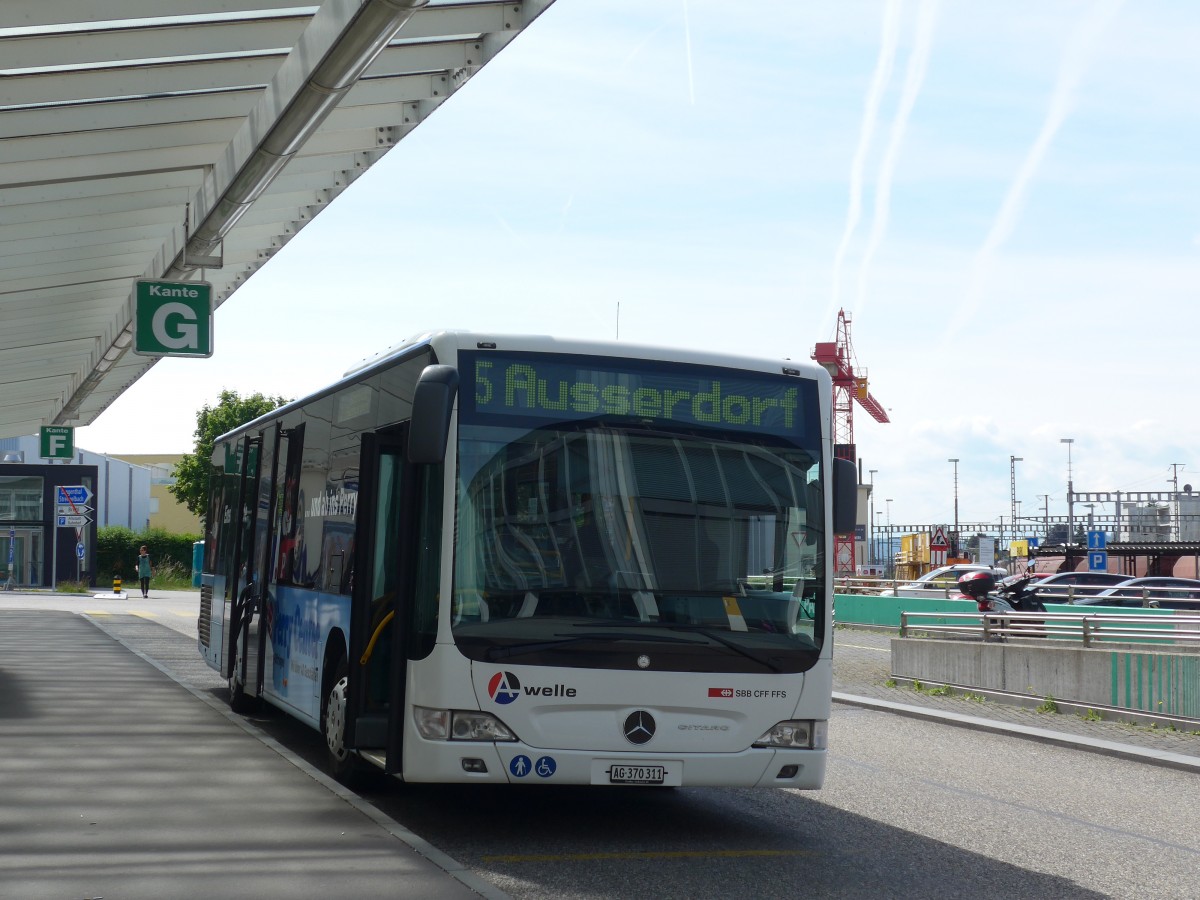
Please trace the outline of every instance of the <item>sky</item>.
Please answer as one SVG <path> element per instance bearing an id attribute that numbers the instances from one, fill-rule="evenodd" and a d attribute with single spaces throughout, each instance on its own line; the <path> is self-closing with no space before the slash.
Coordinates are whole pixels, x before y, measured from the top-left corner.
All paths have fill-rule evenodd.
<path id="1" fill-rule="evenodd" d="M 326 210 L 216 311 L 213 358 L 163 360 L 75 438 L 77 446 L 103 453 L 180 453 L 192 450 L 197 410 L 225 389 L 297 398 L 331 383 L 355 363 L 417 333 L 444 328 L 605 338 L 807 360 L 817 342 L 834 340 L 839 309 L 849 314 L 855 365 L 892 421 L 882 425 L 858 407 L 853 422 L 864 481 L 873 481 L 877 524 L 953 523 L 956 497 L 960 523 L 1010 521 L 1014 483 L 1022 517 L 1066 515 L 1068 468 L 1076 491 L 1165 491 L 1200 482 L 1200 430 L 1190 391 L 1200 375 L 1197 298 L 1200 269 L 1200 8 L 1188 0 L 1029 0 L 845 0 L 841 2 L 673 0 L 560 0 Z"/>

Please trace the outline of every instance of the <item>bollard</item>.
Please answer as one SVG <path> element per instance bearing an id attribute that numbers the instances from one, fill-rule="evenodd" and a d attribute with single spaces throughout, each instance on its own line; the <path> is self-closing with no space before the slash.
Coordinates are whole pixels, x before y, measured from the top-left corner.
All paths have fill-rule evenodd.
<path id="1" fill-rule="evenodd" d="M 120 594 L 122 591 L 122 578 L 118 575 L 114 575 L 113 580 L 113 594 Z"/>

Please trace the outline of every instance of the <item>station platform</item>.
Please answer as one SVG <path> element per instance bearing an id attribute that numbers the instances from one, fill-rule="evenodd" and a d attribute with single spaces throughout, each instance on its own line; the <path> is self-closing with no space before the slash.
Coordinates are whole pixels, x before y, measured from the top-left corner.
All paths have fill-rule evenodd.
<path id="1" fill-rule="evenodd" d="M 504 895 L 467 872 L 452 872 L 453 861 L 431 848 L 422 851 L 420 839 L 317 772 L 286 757 L 239 724 L 215 699 L 175 678 L 86 617 L 64 610 L 0 610 L 0 831 L 5 851 L 0 856 L 0 895 L 20 898 L 309 897 L 378 897 L 463 898 Z"/>

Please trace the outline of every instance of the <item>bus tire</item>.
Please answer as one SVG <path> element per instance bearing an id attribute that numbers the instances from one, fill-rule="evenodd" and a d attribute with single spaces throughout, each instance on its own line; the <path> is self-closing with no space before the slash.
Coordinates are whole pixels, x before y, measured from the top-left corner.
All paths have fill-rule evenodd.
<path id="1" fill-rule="evenodd" d="M 347 699 L 348 673 L 345 657 L 341 656 L 338 660 L 327 690 L 323 696 L 321 716 L 322 734 L 325 738 L 328 770 L 333 777 L 344 785 L 353 786 L 359 778 L 360 764 L 357 755 L 346 746 Z"/>
<path id="2" fill-rule="evenodd" d="M 229 692 L 229 706 L 234 713 L 241 714 L 247 714 L 257 710 L 259 703 L 257 696 L 246 692 L 245 687 L 238 674 L 241 670 L 243 665 L 243 659 L 240 650 L 235 659 L 235 665 L 227 680 L 227 684 Z"/>
<path id="3" fill-rule="evenodd" d="M 253 712 L 257 707 L 257 699 L 246 692 L 242 683 L 235 672 L 228 677 L 229 705 L 232 711 L 238 714 L 245 714 Z"/>

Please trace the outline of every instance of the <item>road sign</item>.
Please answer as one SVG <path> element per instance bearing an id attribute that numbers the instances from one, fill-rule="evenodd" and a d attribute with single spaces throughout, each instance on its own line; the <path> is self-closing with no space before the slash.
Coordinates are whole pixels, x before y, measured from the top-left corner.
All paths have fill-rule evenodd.
<path id="1" fill-rule="evenodd" d="M 1106 533 L 1103 531 L 1094 531 L 1087 531 L 1087 545 L 1089 550 L 1104 550 L 1106 546 Z"/>
<path id="2" fill-rule="evenodd" d="M 949 548 L 949 542 L 946 537 L 945 531 L 943 526 L 935 526 L 934 532 L 930 542 L 931 549 L 945 550 Z"/>
<path id="3" fill-rule="evenodd" d="M 58 527 L 68 527 L 77 528 L 82 527 L 92 521 L 89 517 L 82 515 L 62 515 L 57 517 L 57 521 Z"/>
<path id="4" fill-rule="evenodd" d="M 213 355 L 212 285 L 206 282 L 175 282 L 140 280 L 135 283 L 134 302 L 134 353 L 141 355 L 158 357 L 171 356 L 196 357 L 209 357 Z"/>
<path id="5" fill-rule="evenodd" d="M 91 506 L 84 505 L 58 504 L 55 511 L 55 515 L 86 515 L 94 511 Z"/>
<path id="6" fill-rule="evenodd" d="M 60 486 L 56 490 L 56 505 L 68 505 L 76 508 L 88 503 L 92 497 L 92 493 L 86 486 L 78 485 Z"/>
<path id="7" fill-rule="evenodd" d="M 40 430 L 40 457 L 46 459 L 71 459 L 74 455 L 74 428 L 69 426 L 43 426 Z"/>
<path id="8" fill-rule="evenodd" d="M 1093 551 L 1088 553 L 1088 561 L 1089 571 L 1107 571 L 1108 562 L 1107 557 L 1107 552 L 1102 551 Z"/>
<path id="9" fill-rule="evenodd" d="M 84 559 L 86 550 L 85 546 L 82 542 L 78 542 L 76 548 L 76 552 L 77 558 L 81 560 Z"/>

